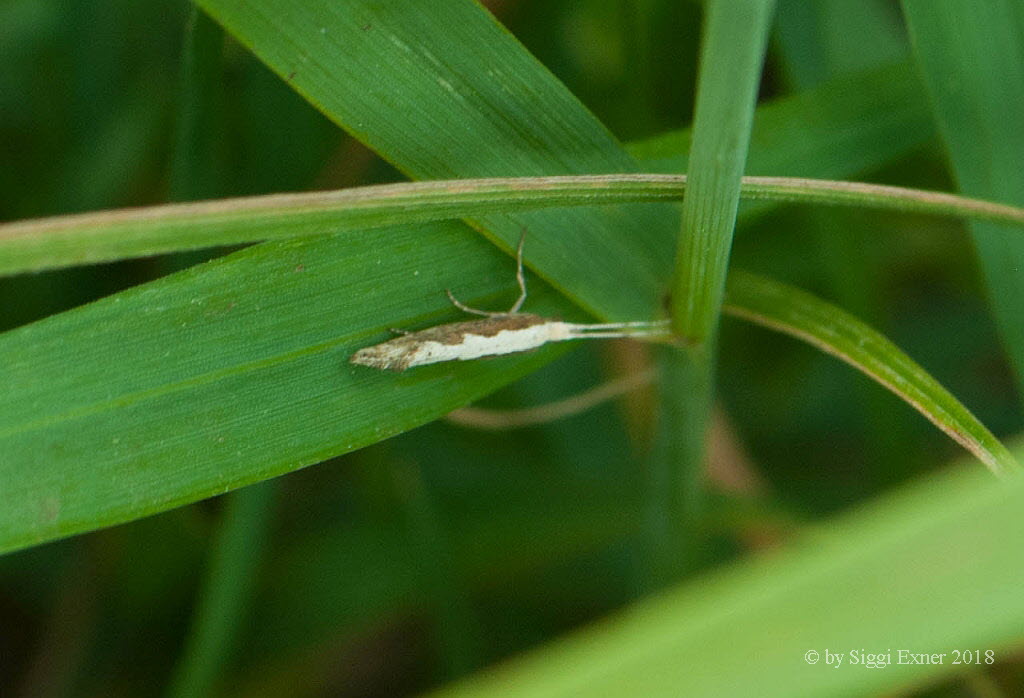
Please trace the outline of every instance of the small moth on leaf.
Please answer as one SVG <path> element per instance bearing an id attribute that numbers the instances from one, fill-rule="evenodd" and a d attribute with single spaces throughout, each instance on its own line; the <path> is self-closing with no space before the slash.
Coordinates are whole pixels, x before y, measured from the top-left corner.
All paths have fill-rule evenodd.
<path id="1" fill-rule="evenodd" d="M 447 291 L 448 297 L 455 306 L 468 313 L 484 316 L 485 319 L 450 323 L 414 332 L 404 333 L 400 337 L 356 351 L 350 358 L 350 363 L 384 370 L 403 371 L 412 367 L 454 360 L 470 360 L 484 357 L 509 354 L 532 350 L 550 342 L 584 339 L 613 338 L 635 338 L 670 339 L 667 321 L 578 324 L 519 312 L 527 296 L 522 260 L 525 231 L 520 239 L 517 251 L 517 279 L 521 294 L 513 306 L 506 312 L 488 312 L 466 306 Z"/>

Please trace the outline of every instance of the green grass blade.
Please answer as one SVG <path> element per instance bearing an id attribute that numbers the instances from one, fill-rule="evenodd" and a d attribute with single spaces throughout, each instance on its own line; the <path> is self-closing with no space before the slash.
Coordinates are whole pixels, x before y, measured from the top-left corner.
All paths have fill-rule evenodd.
<path id="1" fill-rule="evenodd" d="M 5 389 L 0 419 L 0 476 L 7 502 L 0 510 L 0 550 L 8 550 L 154 513 L 280 474 L 355 449 L 432 420 L 507 383 L 558 354 L 546 352 L 495 360 L 442 365 L 395 375 L 347 364 L 351 352 L 391 337 L 388 327 L 421 327 L 461 318 L 442 293 L 447 286 L 473 305 L 503 305 L 516 294 L 512 261 L 458 223 L 372 231 L 346 239 L 340 255 L 338 238 L 263 244 L 0 336 L 0 382 Z M 571 316 L 572 307 L 554 301 L 542 284 L 532 283 L 530 310 Z"/>
<path id="2" fill-rule="evenodd" d="M 368 186 L 330 192 L 269 195 L 71 215 L 0 225 L 0 275 L 204 247 L 320 235 L 378 227 L 536 210 L 545 208 L 682 200 L 686 191 L 687 175 L 631 174 L 453 180 Z M 848 206 L 979 219 L 1019 225 L 1024 223 L 1024 209 L 942 193 L 863 183 L 779 177 L 743 177 L 740 197 L 750 201 Z"/>
<path id="3" fill-rule="evenodd" d="M 708 510 L 705 462 L 705 445 L 713 393 L 713 373 L 712 342 L 683 352 L 675 348 L 663 348 L 657 357 L 659 373 L 656 430 L 646 465 L 646 490 L 644 504 L 643 553 L 639 591 L 645 595 L 672 584 L 703 564 L 702 552 L 707 549 L 707 540 L 702 524 Z"/>
<path id="4" fill-rule="evenodd" d="M 964 192 L 1011 204 L 1024 205 L 1024 170 L 1021 165 L 1024 148 L 1024 130 L 1021 126 L 1024 109 L 1024 5 L 1013 0 L 992 0 L 983 4 L 961 0 L 903 0 L 903 7 L 917 60 L 929 90 L 942 136 L 948 149 L 955 177 Z M 974 223 L 971 228 L 996 318 L 1020 385 L 1024 390 L 1024 325 L 1021 310 L 1024 299 L 1024 242 L 993 226 Z"/>
<path id="5" fill-rule="evenodd" d="M 231 493 L 225 500 L 216 540 L 212 542 L 210 558 L 192 623 L 182 655 L 171 679 L 167 695 L 176 698 L 209 695 L 230 659 L 244 627 L 242 620 L 251 603 L 254 583 L 262 560 L 261 554 L 266 544 L 276 482 L 268 481 Z"/>
<path id="6" fill-rule="evenodd" d="M 735 271 L 730 275 L 725 308 L 728 313 L 799 338 L 853 366 L 897 395 L 974 455 L 998 476 L 1017 470 L 1018 466 L 1010 453 L 965 407 L 922 368 L 891 342 L 860 321 L 835 306 L 789 286 L 744 272 Z"/>
<path id="7" fill-rule="evenodd" d="M 716 327 L 739 200 L 740 187 L 773 2 L 769 0 L 715 1 L 706 4 L 687 192 L 682 208 L 682 222 L 677 245 L 670 309 L 674 330 L 693 344 L 686 352 L 662 351 L 660 365 L 665 381 L 660 385 L 657 429 L 648 467 L 646 546 L 649 566 L 643 577 L 653 588 L 666 585 L 697 566 L 699 550 L 703 547 L 698 524 L 704 510 L 704 444 L 713 390 Z"/>
<path id="8" fill-rule="evenodd" d="M 832 521 L 784 552 L 740 564 L 649 601 L 555 645 L 435 694 L 451 698 L 494 697 L 627 696 L 795 696 L 873 695 L 904 690 L 965 669 L 955 663 L 954 650 L 992 650 L 995 661 L 1003 660 L 1021 638 L 1024 604 L 1018 582 L 1024 571 L 1024 516 L 1024 478 L 997 482 L 985 473 L 958 469 L 877 502 L 867 509 Z M 891 664 L 879 670 L 850 662 L 850 650 L 893 655 Z M 898 650 L 945 654 L 942 664 L 898 663 Z M 846 654 L 843 667 L 825 665 L 825 649 Z M 818 653 L 817 664 L 804 660 L 811 649 Z"/>
<path id="9" fill-rule="evenodd" d="M 714 0 L 707 5 L 694 124 L 693 144 L 689 160 L 689 193 L 683 204 L 682 227 L 678 244 L 672 303 L 673 324 L 676 332 L 694 343 L 704 342 L 714 333 L 720 309 L 756 99 L 773 5 L 771 0 Z"/>
<path id="10" fill-rule="evenodd" d="M 217 196 L 224 193 L 226 174 L 220 147 L 226 134 L 221 83 L 223 79 L 222 59 L 224 36 L 222 28 L 197 8 L 192 6 L 184 46 L 174 139 L 174 147 L 170 177 L 170 199 L 177 201 L 193 201 Z"/>
<path id="11" fill-rule="evenodd" d="M 360 0 L 338 3 L 321 0 L 298 4 L 285 0 L 267 0 L 256 11 L 244 0 L 203 0 L 199 4 L 271 68 L 324 113 L 413 179 L 601 173 L 635 171 L 636 164 L 593 115 L 478 4 L 467 0 L 430 4 Z M 668 263 L 663 252 L 671 242 L 672 217 L 667 207 L 623 206 L 599 210 L 579 208 L 528 214 L 480 217 L 474 224 L 486 235 L 512 249 L 524 227 L 531 234 L 526 259 L 534 270 L 589 311 L 612 320 L 649 316 L 660 298 Z"/>
<path id="12" fill-rule="evenodd" d="M 1023 208 L 995 202 L 970 198 L 947 193 L 868 183 L 780 177 L 752 177 L 743 177 L 740 196 L 746 199 L 834 206 L 845 206 L 910 213 L 959 217 L 1013 225 L 1024 223 Z"/>

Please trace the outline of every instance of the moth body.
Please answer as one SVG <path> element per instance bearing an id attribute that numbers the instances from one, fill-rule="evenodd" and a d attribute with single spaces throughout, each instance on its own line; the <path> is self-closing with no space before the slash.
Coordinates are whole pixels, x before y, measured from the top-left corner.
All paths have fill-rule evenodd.
<path id="1" fill-rule="evenodd" d="M 486 312 L 464 305 L 448 292 L 448 297 L 455 306 L 469 313 L 486 316 L 480 320 L 450 323 L 410 333 L 355 352 L 349 359 L 350 363 L 384 370 L 403 371 L 412 367 L 456 360 L 464 360 L 529 351 L 550 342 L 578 339 L 620 338 L 624 337 L 649 338 L 658 341 L 669 338 L 668 321 L 647 321 L 592 324 L 574 324 L 518 311 L 527 297 L 522 262 L 525 230 L 517 250 L 517 278 L 521 295 L 507 312 Z"/>
<path id="2" fill-rule="evenodd" d="M 491 317 L 474 321 L 450 323 L 401 336 L 380 344 L 359 350 L 350 359 L 351 363 L 387 370 L 402 371 L 412 367 L 453 360 L 466 360 L 531 350 L 551 341 L 569 338 L 566 323 L 530 314 L 518 313 Z"/>

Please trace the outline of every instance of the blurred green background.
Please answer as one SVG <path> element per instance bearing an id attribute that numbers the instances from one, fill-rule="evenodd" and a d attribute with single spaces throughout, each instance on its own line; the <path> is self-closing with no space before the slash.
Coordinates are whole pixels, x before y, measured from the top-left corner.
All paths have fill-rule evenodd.
<path id="1" fill-rule="evenodd" d="M 577 627 L 635 599 L 641 473 L 651 417 L 649 398 L 640 393 L 560 422 L 511 432 L 484 433 L 441 422 L 258 486 L 272 503 L 241 635 L 216 680 L 218 695 L 401 695 L 423 691 Z M 182 144 L 187 88 L 182 59 L 191 8 L 180 0 L 67 0 L 61 3 L 7 0 L 0 5 L 0 219 L 9 220 L 185 199 L 338 188 L 401 179 L 395 171 L 325 119 L 230 38 L 224 40 L 222 80 L 208 86 L 221 108 L 202 117 L 209 143 L 191 153 Z M 757 477 L 762 487 L 716 496 L 701 564 L 711 567 L 785 535 L 800 522 L 820 520 L 927 472 L 957 454 L 957 447 L 898 399 L 838 362 L 802 344 L 731 319 L 722 328 L 717 392 L 728 425 L 714 453 Z M 224 502 L 214 499 L 136 522 L 0 557 L 0 693 L 29 696 L 163 694 L 180 656 Z M 787 208 L 743 222 L 733 250 L 736 265 L 784 279 L 838 303 L 890 337 L 1001 436 L 1020 430 L 1021 414 L 984 296 L 970 242 L 959 223 L 874 212 Z M 665 0 L 500 0 L 488 4 L 497 17 L 625 143 L 686 126 L 692 112 L 701 5 Z M 761 94 L 765 100 L 813 87 L 826 79 L 906 58 L 910 50 L 896 5 L 885 2 L 803 3 L 780 2 Z M 173 256 L 0 279 L 0 330 L 16 327 L 194 264 L 217 253 Z M 484 402 L 491 407 L 537 405 L 582 391 L 642 360 L 631 347 L 584 346 Z M 936 135 L 908 149 L 894 143 L 893 161 L 857 179 L 939 190 L 954 190 Z M 208 181 L 182 180 L 176 171 L 187 157 L 203 158 Z M 1000 668 L 1005 686 L 1024 686 L 1019 661 Z M 192 39 L 219 46 L 220 33 L 208 24 Z M 950 682 L 920 695 L 962 695 L 962 684 Z"/>

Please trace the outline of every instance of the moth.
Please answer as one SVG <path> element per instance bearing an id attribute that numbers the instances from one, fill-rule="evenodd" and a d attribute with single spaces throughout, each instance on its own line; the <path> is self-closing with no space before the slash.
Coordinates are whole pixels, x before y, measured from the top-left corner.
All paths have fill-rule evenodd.
<path id="1" fill-rule="evenodd" d="M 516 277 L 520 291 L 519 297 L 507 312 L 490 312 L 476 309 L 459 302 L 448 289 L 446 293 L 453 305 L 467 313 L 484 316 L 484 319 L 449 323 L 414 332 L 401 332 L 401 336 L 357 351 L 349 359 L 350 363 L 385 370 L 400 372 L 413 367 L 449 361 L 462 361 L 532 350 L 551 342 L 585 339 L 624 338 L 670 339 L 667 321 L 646 321 L 594 324 L 576 324 L 528 313 L 519 312 L 527 296 L 523 266 L 524 231 L 518 244 Z"/>

